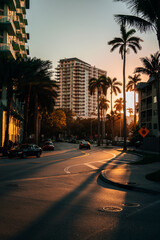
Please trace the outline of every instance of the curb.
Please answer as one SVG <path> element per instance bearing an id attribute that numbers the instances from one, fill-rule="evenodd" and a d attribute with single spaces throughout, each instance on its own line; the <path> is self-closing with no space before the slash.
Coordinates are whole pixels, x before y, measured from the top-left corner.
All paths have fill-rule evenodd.
<path id="1" fill-rule="evenodd" d="M 160 194 L 160 192 L 148 189 L 135 186 L 127 184 L 128 185 L 112 181 L 107 178 L 103 176 L 103 172 L 106 170 L 104 170 L 100 172 L 99 178 L 104 182 L 112 185 L 117 187 L 125 189 L 130 190 L 141 192 L 147 193 L 151 194 L 156 195 Z"/>

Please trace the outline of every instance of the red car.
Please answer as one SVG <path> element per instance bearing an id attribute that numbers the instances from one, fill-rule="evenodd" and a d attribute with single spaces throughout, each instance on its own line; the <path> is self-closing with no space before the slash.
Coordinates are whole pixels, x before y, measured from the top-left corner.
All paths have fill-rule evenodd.
<path id="1" fill-rule="evenodd" d="M 43 151 L 52 150 L 54 150 L 54 144 L 51 142 L 45 142 L 43 147 L 42 148 Z"/>

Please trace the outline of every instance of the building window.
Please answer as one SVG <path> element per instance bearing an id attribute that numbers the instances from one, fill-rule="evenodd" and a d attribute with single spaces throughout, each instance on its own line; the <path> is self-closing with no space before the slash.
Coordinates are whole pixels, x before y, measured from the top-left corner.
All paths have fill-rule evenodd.
<path id="1" fill-rule="evenodd" d="M 156 83 L 155 81 L 153 84 L 154 89 L 156 89 L 157 84 Z"/>
<path id="2" fill-rule="evenodd" d="M 3 16 L 4 14 L 4 7 L 2 3 L 0 3 L 0 16 Z"/>
<path id="3" fill-rule="evenodd" d="M 154 96 L 153 101 L 155 103 L 157 103 L 157 96 Z"/>
<path id="4" fill-rule="evenodd" d="M 156 128 L 157 130 L 157 124 L 155 122 L 153 126 L 155 130 Z"/>
<path id="5" fill-rule="evenodd" d="M 0 31 L 0 43 L 3 43 L 3 33 L 4 32 Z"/>
<path id="6" fill-rule="evenodd" d="M 153 115 L 156 116 L 157 116 L 157 110 L 153 110 Z"/>

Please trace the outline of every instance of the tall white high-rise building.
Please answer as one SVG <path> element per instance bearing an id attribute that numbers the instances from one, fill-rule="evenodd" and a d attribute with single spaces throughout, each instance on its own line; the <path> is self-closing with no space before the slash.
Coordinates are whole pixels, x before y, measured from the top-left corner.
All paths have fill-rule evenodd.
<path id="1" fill-rule="evenodd" d="M 77 115 L 75 116 L 86 117 L 90 117 L 97 112 L 97 96 L 96 92 L 92 95 L 90 95 L 88 87 L 89 87 L 89 79 L 93 77 L 98 78 L 102 75 L 106 75 L 107 73 L 106 71 L 99 69 L 94 66 L 94 67 L 87 63 L 77 58 L 66 58 L 60 60 L 58 65 L 56 69 L 56 79 L 59 86 L 59 95 L 56 102 L 56 108 L 70 109 L 71 110 Z"/>

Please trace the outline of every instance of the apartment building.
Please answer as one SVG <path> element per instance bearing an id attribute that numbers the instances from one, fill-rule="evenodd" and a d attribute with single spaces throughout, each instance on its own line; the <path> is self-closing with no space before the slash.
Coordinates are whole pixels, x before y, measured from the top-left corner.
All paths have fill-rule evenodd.
<path id="1" fill-rule="evenodd" d="M 150 132 L 150 136 L 158 136 L 158 123 L 157 106 L 156 87 L 156 83 L 154 79 L 152 78 L 150 78 L 147 83 L 142 82 L 137 85 L 137 89 L 139 94 L 139 127 L 144 126 L 148 128 Z"/>
<path id="2" fill-rule="evenodd" d="M 93 77 L 97 78 L 102 75 L 107 75 L 107 72 L 103 70 L 99 69 L 94 66 L 94 67 L 87 63 L 77 58 L 66 58 L 60 60 L 58 65 L 56 69 L 56 79 L 59 86 L 59 95 L 56 102 L 56 108 L 60 108 L 69 109 L 73 111 L 76 115 L 78 117 L 90 117 L 96 113 L 97 111 L 97 96 L 96 92 L 92 95 L 89 94 L 88 85 L 89 87 L 89 79 Z"/>
<path id="3" fill-rule="evenodd" d="M 26 17 L 26 9 L 29 9 L 29 0 L 0 0 L 0 55 L 9 58 L 15 59 L 19 56 L 26 58 L 29 53 L 29 49 L 27 45 L 28 40 L 30 35 L 26 32 L 26 26 L 28 23 Z M 13 96 L 10 124 L 9 139 L 13 141 L 19 141 L 21 135 L 23 116 L 23 111 L 21 103 L 17 100 L 15 96 Z M 3 146 L 6 124 L 5 126 L 6 120 L 6 109 L 7 101 L 6 90 L 6 86 L 2 85 L 2 81 L 0 81 L 0 146 Z"/>
<path id="4" fill-rule="evenodd" d="M 18 55 L 20 55 L 25 58 L 29 53 L 29 49 L 27 45 L 26 47 L 26 42 L 27 44 L 29 38 L 29 34 L 27 33 L 26 32 L 26 25 L 28 24 L 25 14 L 26 16 L 26 9 L 29 8 L 29 0 L 0 0 L 0 54 L 2 54 L 6 56 L 13 57 L 15 60 Z"/>

